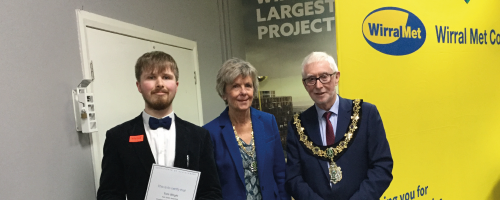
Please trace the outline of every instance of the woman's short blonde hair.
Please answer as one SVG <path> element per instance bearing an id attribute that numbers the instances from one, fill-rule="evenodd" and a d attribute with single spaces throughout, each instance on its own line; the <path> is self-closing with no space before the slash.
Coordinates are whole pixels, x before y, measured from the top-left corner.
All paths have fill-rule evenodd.
<path id="1" fill-rule="evenodd" d="M 238 58 L 231 58 L 225 62 L 219 70 L 217 75 L 216 84 L 216 90 L 221 98 L 226 94 L 225 88 L 227 84 L 232 84 L 237 77 L 241 75 L 244 78 L 250 76 L 252 80 L 254 90 L 252 95 L 256 98 L 258 90 L 257 70 L 248 62 Z M 225 100 L 225 101 L 227 105 L 227 100 Z"/>

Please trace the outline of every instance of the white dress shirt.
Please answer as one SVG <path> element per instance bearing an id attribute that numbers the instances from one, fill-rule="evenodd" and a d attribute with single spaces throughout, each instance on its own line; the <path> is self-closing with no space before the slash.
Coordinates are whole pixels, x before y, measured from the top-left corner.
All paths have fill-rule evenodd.
<path id="1" fill-rule="evenodd" d="M 335 139 L 338 135 L 338 137 L 343 137 L 343 134 L 337 134 L 337 123 L 339 107 L 339 97 L 340 96 L 336 95 L 336 99 L 333 105 L 329 110 L 332 113 L 329 119 L 333 127 Z M 326 133 L 326 120 L 323 116 L 326 111 L 321 109 L 315 104 L 318 115 L 319 127 L 323 146 L 327 146 Z M 327 162 L 327 167 L 331 166 L 330 165 L 329 161 L 324 161 Z M 334 185 L 330 181 L 330 186 Z M 330 180 L 330 177 L 328 177 L 328 180 Z"/>
<path id="2" fill-rule="evenodd" d="M 323 146 L 327 146 L 326 135 L 326 121 L 324 117 L 323 118 L 323 114 L 328 111 L 323 110 L 316 105 L 315 104 L 318 115 L 319 127 Z M 342 135 L 344 134 L 337 134 L 337 123 L 339 107 L 339 96 L 337 95 L 333 106 L 328 110 L 333 113 L 330 117 L 330 121 L 333 127 L 335 137 L 339 136 L 340 137 L 344 136 Z"/>
<path id="3" fill-rule="evenodd" d="M 149 125 L 149 118 L 152 116 L 143 111 L 142 114 L 145 132 L 153 155 L 157 165 L 163 165 L 169 167 L 173 167 L 175 158 L 176 133 L 175 116 L 173 111 L 169 114 L 162 118 L 169 117 L 173 120 L 172 121 L 170 129 L 168 130 L 162 127 L 157 128 L 156 130 L 152 130 Z"/>

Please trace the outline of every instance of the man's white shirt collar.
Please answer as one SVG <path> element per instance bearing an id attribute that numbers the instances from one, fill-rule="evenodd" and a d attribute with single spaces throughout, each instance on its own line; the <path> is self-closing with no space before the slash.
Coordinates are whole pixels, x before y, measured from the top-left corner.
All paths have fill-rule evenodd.
<path id="1" fill-rule="evenodd" d="M 329 110 L 329 111 L 335 113 L 333 114 L 338 115 L 339 105 L 339 96 L 337 93 L 336 98 L 336 99 L 333 105 Z M 320 119 L 324 116 L 323 115 L 326 111 L 320 108 L 315 104 L 317 113 L 318 114 L 318 118 Z"/>
<path id="2" fill-rule="evenodd" d="M 156 162 L 156 164 L 162 165 L 170 167 L 173 167 L 174 162 L 175 158 L 176 138 L 176 134 L 175 117 L 174 111 L 167 115 L 162 118 L 169 117 L 172 119 L 172 123 L 170 129 L 168 130 L 160 126 L 157 130 L 152 130 L 149 126 L 149 120 L 152 116 L 143 111 L 142 114 L 143 122 L 146 135 L 151 151 Z"/>

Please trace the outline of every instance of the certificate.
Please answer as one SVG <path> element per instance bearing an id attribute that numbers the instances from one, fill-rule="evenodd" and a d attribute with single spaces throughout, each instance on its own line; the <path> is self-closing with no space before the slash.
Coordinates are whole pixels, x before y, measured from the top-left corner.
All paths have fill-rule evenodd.
<path id="1" fill-rule="evenodd" d="M 200 174 L 200 172 L 196 171 L 179 168 L 172 167 L 168 167 L 160 165 L 153 164 L 151 172 L 148 186 L 146 194 L 145 200 L 194 200 L 195 198 L 196 192 L 198 185 Z"/>

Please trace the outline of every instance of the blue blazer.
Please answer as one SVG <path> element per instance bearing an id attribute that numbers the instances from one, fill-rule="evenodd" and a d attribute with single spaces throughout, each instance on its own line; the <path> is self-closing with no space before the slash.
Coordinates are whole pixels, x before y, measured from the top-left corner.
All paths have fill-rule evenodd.
<path id="1" fill-rule="evenodd" d="M 358 200 L 378 200 L 388 187 L 393 178 L 392 173 L 393 161 L 381 118 L 375 105 L 363 102 L 361 110 L 361 115 L 357 134 L 352 144 L 336 162 L 341 169 L 342 173 L 342 180 L 330 188 L 329 176 L 327 165 L 327 161 L 321 160 L 308 153 L 297 137 L 295 126 L 292 122 L 288 127 L 287 148 L 286 190 L 297 200 L 313 200 L 334 199 L 345 200 L 349 199 Z M 311 141 L 316 145 L 322 145 L 319 127 L 318 115 L 314 105 L 301 114 L 301 123 L 307 132 Z M 339 98 L 339 109 L 335 142 L 340 142 L 347 130 L 352 112 L 352 100 Z"/>
<path id="2" fill-rule="evenodd" d="M 256 150 L 256 154 L 259 182 L 263 200 L 289 200 L 290 198 L 286 192 L 284 187 L 285 179 L 285 160 L 280 138 L 275 118 L 273 115 L 258 110 L 253 108 L 250 108 L 252 122 L 254 134 L 254 139 Z M 223 199 L 234 200 L 241 200 L 246 199 L 246 194 L 243 163 L 239 149 L 228 113 L 228 107 L 218 117 L 204 126 L 209 132 L 213 143 L 215 158 L 222 190 Z"/>

